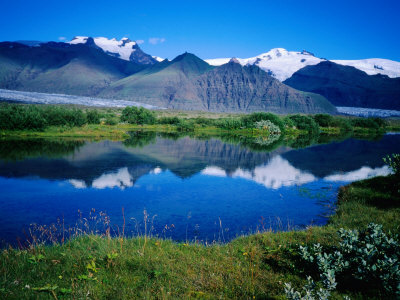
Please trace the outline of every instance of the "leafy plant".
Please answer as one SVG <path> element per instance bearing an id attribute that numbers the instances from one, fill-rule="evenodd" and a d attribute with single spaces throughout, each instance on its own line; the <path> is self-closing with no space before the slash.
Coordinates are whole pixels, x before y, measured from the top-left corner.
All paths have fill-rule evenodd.
<path id="1" fill-rule="evenodd" d="M 383 160 L 389 167 L 396 176 L 400 176 L 400 154 L 390 154 L 392 155 L 387 155 L 387 156 L 383 158 Z"/>
<path id="2" fill-rule="evenodd" d="M 304 299 L 327 299 L 331 291 L 335 290 L 338 284 L 342 284 L 357 280 L 370 287 L 376 287 L 390 294 L 395 294 L 400 297 L 400 245 L 396 236 L 391 237 L 385 234 L 382 229 L 382 225 L 370 223 L 364 231 L 340 229 L 338 233 L 341 240 L 338 247 L 334 247 L 325 252 L 320 244 L 315 244 L 311 247 L 304 247 L 300 246 L 300 254 L 302 259 L 317 267 L 323 288 L 317 292 L 310 284 L 312 279 L 308 279 L 309 284 L 303 288 L 305 295 L 309 298 Z M 285 290 L 286 296 L 290 299 L 302 299 L 301 293 L 294 290 L 290 284 L 286 284 Z"/>
<path id="3" fill-rule="evenodd" d="M 280 128 L 269 120 L 262 120 L 254 123 L 255 128 L 263 130 L 267 130 L 271 135 L 280 135 L 281 133 L 281 132 Z"/>

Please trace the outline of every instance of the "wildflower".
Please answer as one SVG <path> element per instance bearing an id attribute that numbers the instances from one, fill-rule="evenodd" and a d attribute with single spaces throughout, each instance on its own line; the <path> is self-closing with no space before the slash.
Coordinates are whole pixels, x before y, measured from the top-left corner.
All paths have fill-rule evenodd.
<path id="1" fill-rule="evenodd" d="M 244 251 L 243 256 L 247 256 L 248 254 L 249 253 L 245 252 Z"/>

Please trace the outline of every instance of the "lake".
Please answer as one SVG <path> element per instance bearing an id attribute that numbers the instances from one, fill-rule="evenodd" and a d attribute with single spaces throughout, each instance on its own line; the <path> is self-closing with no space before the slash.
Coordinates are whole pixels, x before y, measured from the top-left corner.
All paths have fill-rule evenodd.
<path id="1" fill-rule="evenodd" d="M 310 225 L 323 225 L 334 211 L 338 188 L 352 181 L 390 173 L 381 158 L 387 154 L 400 152 L 400 135 L 392 134 L 369 140 L 349 138 L 339 142 L 328 142 L 308 146 L 301 143 L 288 144 L 263 141 L 250 142 L 246 139 L 225 137 L 219 138 L 179 136 L 172 134 L 160 134 L 152 132 L 133 132 L 131 138 L 123 142 L 27 139 L 0 140 L 0 239 L 2 243 L 23 244 L 28 240 L 35 229 L 32 224 L 45 225 L 55 224 L 52 234 L 60 236 L 60 229 L 77 228 L 84 230 L 103 232 L 110 222 L 113 234 L 124 233 L 130 235 L 149 233 L 179 241 L 226 242 L 238 236 L 264 230 L 277 230 L 300 229 Z"/>

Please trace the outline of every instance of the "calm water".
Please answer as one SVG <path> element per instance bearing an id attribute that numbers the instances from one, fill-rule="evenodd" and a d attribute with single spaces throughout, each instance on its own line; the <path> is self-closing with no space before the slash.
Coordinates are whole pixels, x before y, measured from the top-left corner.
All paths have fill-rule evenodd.
<path id="1" fill-rule="evenodd" d="M 108 141 L 94 142 L 27 140 L 0 140 L 0 241 L 14 244 L 18 236 L 23 242 L 29 234 L 30 224 L 51 224 L 63 218 L 65 228 L 76 225 L 83 218 L 88 218 L 92 208 L 96 208 L 95 216 L 101 211 L 109 216 L 114 229 L 122 227 L 122 207 L 124 211 L 126 223 L 125 233 L 135 234 L 144 230 L 143 222 L 144 210 L 148 212 L 153 234 L 178 240 L 227 241 L 239 235 L 264 229 L 284 230 L 288 228 L 299 228 L 312 224 L 324 225 L 334 205 L 338 188 L 351 181 L 389 173 L 387 167 L 383 165 L 382 158 L 386 154 L 400 151 L 400 135 L 386 135 L 378 140 L 372 141 L 352 139 L 295 150 L 287 146 L 281 146 L 269 151 L 261 151 L 242 142 L 225 142 L 219 139 L 174 138 L 142 133 L 125 142 L 114 142 Z M 103 228 L 101 224 L 96 224 L 99 231 Z"/>

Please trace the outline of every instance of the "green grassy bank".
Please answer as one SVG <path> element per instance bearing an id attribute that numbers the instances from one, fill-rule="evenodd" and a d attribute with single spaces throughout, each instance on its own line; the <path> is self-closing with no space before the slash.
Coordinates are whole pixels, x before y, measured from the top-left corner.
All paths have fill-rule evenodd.
<path id="1" fill-rule="evenodd" d="M 34 105 L 0 104 L 0 136 L 7 137 L 11 136 L 32 137 L 81 137 L 123 139 L 128 137 L 128 132 L 139 129 L 143 129 L 164 132 L 218 133 L 227 133 L 239 135 L 255 136 L 286 135 L 284 136 L 315 135 L 321 133 L 329 135 L 341 135 L 350 133 L 357 135 L 368 135 L 400 130 L 400 120 L 385 120 L 377 118 L 357 118 L 319 114 L 313 115 L 288 115 L 284 116 L 261 112 L 249 114 L 220 114 L 191 112 L 151 111 L 142 108 L 128 107 L 124 109 L 106 109 L 86 108 L 57 105 Z"/>
<path id="2" fill-rule="evenodd" d="M 106 236 L 85 235 L 50 246 L 37 245 L 25 250 L 7 249 L 2 250 L 0 256 L 0 298 L 7 299 L 133 299 L 139 298 L 170 299 L 180 298 L 187 299 L 199 298 L 204 299 L 284 299 L 284 282 L 290 282 L 297 288 L 304 285 L 306 274 L 310 274 L 317 280 L 318 275 L 306 266 L 299 256 L 299 245 L 311 245 L 315 243 L 328 247 L 338 243 L 336 232 L 341 227 L 359 229 L 371 222 L 382 224 L 385 231 L 400 233 L 400 184 L 398 178 L 392 176 L 375 178 L 354 183 L 340 189 L 336 214 L 331 217 L 328 225 L 321 227 L 310 227 L 306 230 L 287 232 L 266 232 L 239 238 L 224 245 L 201 245 L 193 243 L 185 244 L 143 236 L 138 238 L 110 238 Z M 355 299 L 389 299 L 383 290 L 371 289 L 367 285 L 339 282 L 338 289 L 332 295 L 332 299 L 342 299 L 343 294 Z"/>

